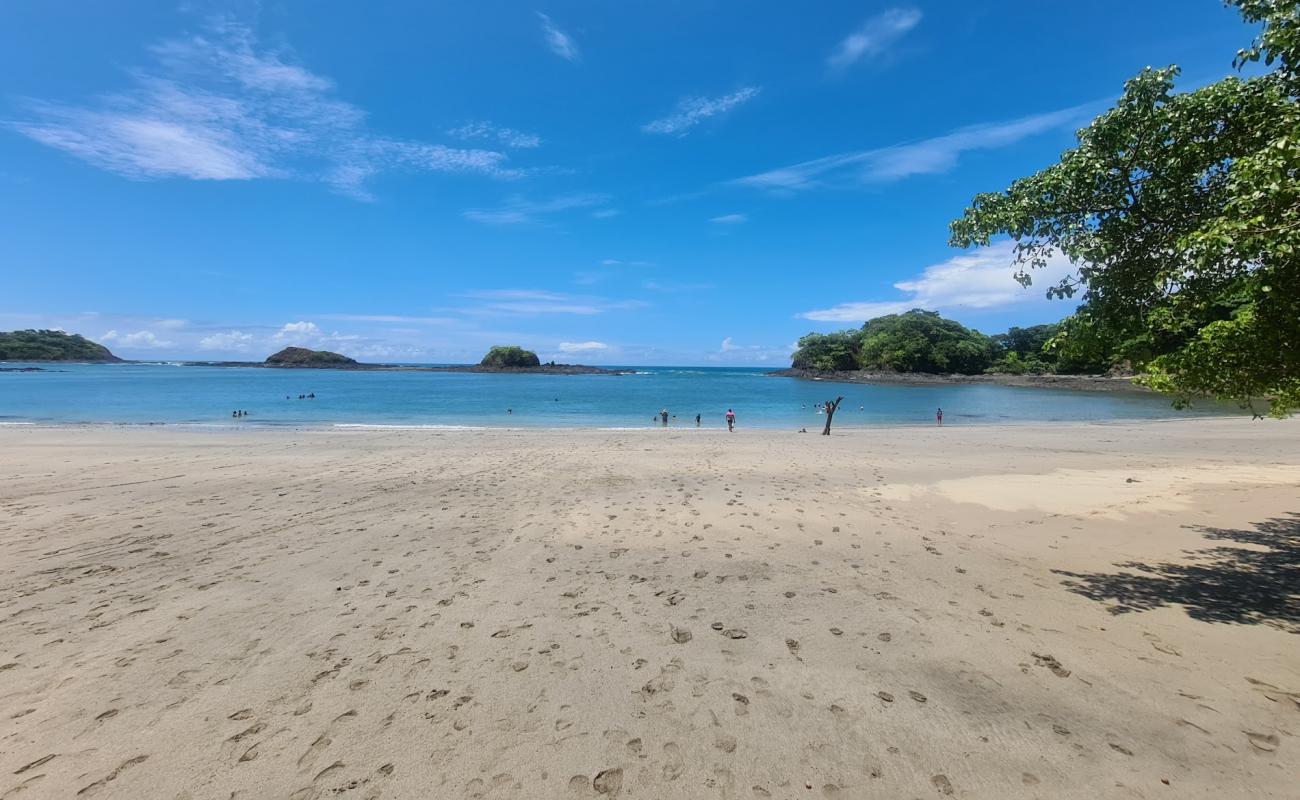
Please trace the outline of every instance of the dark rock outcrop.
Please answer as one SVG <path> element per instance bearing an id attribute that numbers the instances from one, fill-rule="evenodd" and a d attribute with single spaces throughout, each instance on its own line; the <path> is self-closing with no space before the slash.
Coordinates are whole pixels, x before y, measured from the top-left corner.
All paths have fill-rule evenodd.
<path id="1" fill-rule="evenodd" d="M 334 352 L 296 347 L 288 347 L 266 358 L 264 363 L 268 366 L 283 367 L 312 368 L 345 368 L 358 366 L 358 362 L 351 358 Z"/>

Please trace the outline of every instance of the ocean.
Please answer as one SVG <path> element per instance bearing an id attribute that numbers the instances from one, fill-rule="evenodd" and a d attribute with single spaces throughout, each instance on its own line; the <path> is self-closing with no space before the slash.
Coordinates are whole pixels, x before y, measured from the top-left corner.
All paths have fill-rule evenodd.
<path id="1" fill-rule="evenodd" d="M 762 369 L 715 367 L 640 367 L 634 375 L 541 375 L 275 369 L 184 365 L 172 363 L 136 363 L 111 365 L 43 365 L 43 372 L 0 372 L 0 424 L 62 424 L 83 423 L 248 426 L 364 426 L 658 428 L 657 411 L 668 409 L 671 427 L 694 428 L 697 413 L 706 429 L 725 429 L 724 414 L 734 408 L 740 429 L 820 429 L 823 418 L 816 406 L 842 393 L 845 399 L 834 420 L 837 427 L 933 424 L 935 408 L 943 407 L 947 425 L 1162 419 L 1238 412 L 1230 407 L 1210 405 L 1190 411 L 1175 411 L 1167 398 L 1154 395 L 1017 388 L 985 385 L 901 386 L 840 384 L 767 376 Z M 235 409 L 247 410 L 248 417 L 231 418 Z"/>

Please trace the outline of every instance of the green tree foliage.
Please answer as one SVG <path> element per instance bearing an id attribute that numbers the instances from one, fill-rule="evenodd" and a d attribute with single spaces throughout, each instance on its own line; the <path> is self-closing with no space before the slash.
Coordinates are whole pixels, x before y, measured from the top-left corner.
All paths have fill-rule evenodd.
<path id="1" fill-rule="evenodd" d="M 518 346 L 493 346 L 480 363 L 481 366 L 499 368 L 535 367 L 540 366 L 540 361 L 536 353 L 524 349 Z"/>
<path id="2" fill-rule="evenodd" d="M 1048 289 L 1048 296 L 1069 297 L 1082 290 L 1085 303 L 1082 320 L 1057 337 L 1063 345 L 1087 344 L 1080 353 L 1115 347 L 1112 357 L 1144 370 L 1143 382 L 1173 396 L 1179 405 L 1203 394 L 1249 404 L 1256 398 L 1269 398 L 1271 414 L 1282 417 L 1300 407 L 1300 108 L 1296 70 L 1300 51 L 1300 5 L 1293 0 L 1230 0 L 1249 22 L 1263 23 L 1261 36 L 1235 59 L 1238 66 L 1257 61 L 1274 68 L 1266 74 L 1246 79 L 1231 77 L 1185 94 L 1173 92 L 1178 68 L 1148 69 L 1128 82 L 1118 104 L 1078 133 L 1078 146 L 1063 154 L 1059 163 L 1013 183 L 1005 192 L 979 195 L 951 229 L 953 246 L 987 245 L 992 237 L 1006 234 L 1017 242 L 1021 282 L 1030 284 L 1030 271 L 1059 250 L 1077 266 L 1077 274 Z"/>
<path id="3" fill-rule="evenodd" d="M 51 330 L 21 330 L 10 332 L 0 332 L 0 361 L 120 361 L 104 346 L 86 339 L 80 335 Z"/>
<path id="4" fill-rule="evenodd" d="M 1108 328 L 1095 322 L 1086 307 L 1062 321 L 1056 334 L 1044 344 L 1044 359 L 1052 365 L 1052 372 L 1063 374 L 1101 374 L 1116 369 L 1123 369 L 1128 364 L 1119 354 L 1122 349 Z"/>
<path id="5" fill-rule="evenodd" d="M 990 336 L 998 355 L 986 372 L 1015 374 L 1040 374 L 1054 371 L 1056 350 L 1046 350 L 1046 345 L 1061 331 L 1062 325 L 1057 323 L 1033 326 L 1027 328 L 1011 327 L 1007 333 Z"/>
<path id="6" fill-rule="evenodd" d="M 338 367 L 356 365 L 357 363 L 354 359 L 331 351 L 315 350 L 299 347 L 288 347 L 266 358 L 265 363 L 269 365 L 299 367 Z"/>
<path id="7" fill-rule="evenodd" d="M 905 372 L 974 374 L 984 371 L 992 362 L 997 348 L 989 337 L 942 317 L 936 312 L 915 309 L 903 314 L 888 315 L 870 320 L 860 329 L 826 334 L 810 334 L 800 339 L 798 348 L 792 357 L 792 367 L 823 371 L 864 370 Z"/>
<path id="8" fill-rule="evenodd" d="M 887 370 L 903 372 L 950 373 L 972 374 L 982 372 L 992 360 L 994 346 L 989 337 L 940 316 L 937 312 L 915 309 L 903 314 L 889 315 L 868 321 L 862 328 L 862 341 L 859 359 L 862 368 L 870 370 Z"/>
<path id="9" fill-rule="evenodd" d="M 792 356 L 792 367 L 799 369 L 807 369 L 819 371 L 845 371 L 858 369 L 861 344 L 860 331 L 842 331 L 828 334 L 811 333 L 801 338 L 798 343 L 798 348 Z"/>

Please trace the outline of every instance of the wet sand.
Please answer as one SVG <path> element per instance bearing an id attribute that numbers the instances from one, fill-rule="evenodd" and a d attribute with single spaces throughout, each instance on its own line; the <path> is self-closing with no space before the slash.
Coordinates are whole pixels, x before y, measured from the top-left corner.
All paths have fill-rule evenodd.
<path id="1" fill-rule="evenodd" d="M 0 428 L 0 798 L 826 798 L 1081 798 L 1296 797 L 1300 744 L 1300 424 L 1224 419 L 1130 425 L 895 428 L 832 435 L 738 431 L 251 431 L 216 433 L 166 428 Z"/>

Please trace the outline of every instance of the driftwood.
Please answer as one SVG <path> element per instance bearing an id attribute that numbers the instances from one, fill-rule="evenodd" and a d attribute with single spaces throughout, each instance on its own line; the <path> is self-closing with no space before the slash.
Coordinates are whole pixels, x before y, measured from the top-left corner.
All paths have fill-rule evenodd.
<path id="1" fill-rule="evenodd" d="M 837 411 L 840 404 L 843 399 L 843 395 L 832 401 L 826 401 L 824 405 L 826 420 L 822 435 L 830 436 L 833 415 Z"/>

